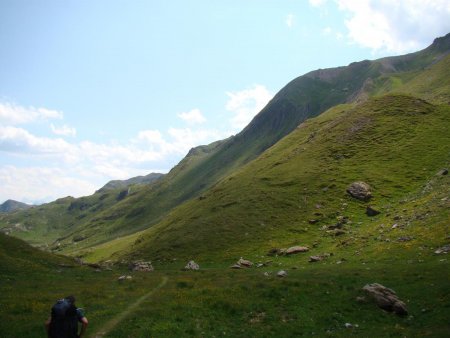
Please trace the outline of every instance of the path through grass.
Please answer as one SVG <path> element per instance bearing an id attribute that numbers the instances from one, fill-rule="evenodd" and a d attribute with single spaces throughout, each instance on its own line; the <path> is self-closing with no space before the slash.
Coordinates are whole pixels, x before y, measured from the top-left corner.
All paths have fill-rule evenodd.
<path id="1" fill-rule="evenodd" d="M 121 322 L 130 314 L 136 310 L 144 301 L 148 299 L 166 284 L 168 280 L 168 276 L 163 276 L 161 283 L 153 289 L 141 297 L 122 312 L 104 325 L 95 335 L 96 338 L 100 338 L 105 336 L 107 334 L 113 329 Z"/>

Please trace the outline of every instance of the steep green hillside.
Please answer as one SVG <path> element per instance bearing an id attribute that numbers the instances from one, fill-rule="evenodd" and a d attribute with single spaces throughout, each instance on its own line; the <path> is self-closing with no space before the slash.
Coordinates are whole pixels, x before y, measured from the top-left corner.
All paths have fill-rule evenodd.
<path id="1" fill-rule="evenodd" d="M 0 217 L 0 226 L 15 235 L 41 245 L 45 246 L 57 239 L 60 251 L 71 253 L 105 243 L 118 237 L 132 234 L 152 226 L 163 220 L 172 209 L 193 198 L 201 197 L 202 193 L 258 156 L 285 136 L 292 132 L 302 121 L 313 117 L 338 104 L 351 103 L 362 103 L 370 97 L 392 92 L 400 92 L 419 96 L 434 102 L 445 102 L 448 91 L 448 77 L 444 79 L 449 58 L 443 60 L 450 50 L 450 35 L 436 40 L 430 47 L 417 53 L 371 61 L 354 62 L 348 66 L 314 71 L 297 78 L 283 88 L 241 133 L 228 139 L 193 149 L 171 172 L 162 179 L 146 187 L 135 188 L 128 196 L 125 191 L 119 201 L 111 195 L 94 195 L 86 198 L 88 207 L 82 206 L 83 210 L 72 209 L 67 205 L 61 207 L 56 201 L 32 212 L 21 212 L 16 215 Z M 436 65 L 442 67 L 441 72 L 436 76 Z"/>
<path id="2" fill-rule="evenodd" d="M 192 150 L 165 178 L 122 202 L 98 214 L 76 230 L 90 241 L 79 242 L 76 248 L 69 240 L 62 243 L 64 250 L 68 252 L 90 247 L 96 243 L 103 243 L 118 236 L 125 235 L 147 228 L 161 221 L 173 208 L 190 199 L 201 196 L 202 192 L 213 186 L 220 180 L 255 158 L 283 137 L 295 129 L 297 125 L 306 119 L 316 116 L 336 104 L 350 102 L 364 102 L 368 97 L 397 89 L 420 76 L 427 66 L 438 64 L 450 49 L 450 35 L 437 40 L 425 50 L 407 55 L 371 61 L 356 62 L 344 67 L 314 71 L 294 80 L 281 90 L 241 133 L 231 138 Z M 393 82 L 399 85 L 390 86 Z M 399 77 L 402 81 L 394 80 Z"/>
<path id="3" fill-rule="evenodd" d="M 272 248 L 288 247 L 297 244 L 316 245 L 314 252 L 341 252 L 348 254 L 363 250 L 379 250 L 388 254 L 390 247 L 398 248 L 412 245 L 438 245 L 448 234 L 449 229 L 443 224 L 449 220 L 448 200 L 439 201 L 450 192 L 448 176 L 436 177 L 437 172 L 450 164 L 450 106 L 436 105 L 415 97 L 403 95 L 387 95 L 356 105 L 340 105 L 316 118 L 307 121 L 257 159 L 228 177 L 200 197 L 179 207 L 160 223 L 146 231 L 129 251 L 130 258 L 136 256 L 154 259 L 164 259 L 198 257 L 214 260 L 229 260 L 244 255 L 264 255 Z M 366 181 L 372 188 L 374 197 L 367 203 L 351 198 L 345 190 L 353 181 Z M 349 224 L 345 225 L 345 234 L 337 237 L 323 228 L 336 223 L 339 216 L 349 218 Z M 417 201 L 432 199 L 427 193 L 434 194 L 433 222 L 424 227 L 425 220 L 431 217 L 428 205 Z M 364 213 L 369 203 L 382 213 L 375 217 L 369 217 Z M 396 243 L 398 236 L 417 234 L 412 241 Z M 432 192 L 423 189 L 430 184 L 436 185 L 438 190 Z M 399 229 L 391 229 L 396 222 Z"/>
<path id="4" fill-rule="evenodd" d="M 151 183 L 160 179 L 164 176 L 164 174 L 158 173 L 151 173 L 145 176 L 139 176 L 135 177 L 125 180 L 114 180 L 110 181 L 106 184 L 100 189 L 96 192 L 105 192 L 109 190 L 122 189 L 128 188 L 130 186 L 140 184 L 147 184 Z"/>

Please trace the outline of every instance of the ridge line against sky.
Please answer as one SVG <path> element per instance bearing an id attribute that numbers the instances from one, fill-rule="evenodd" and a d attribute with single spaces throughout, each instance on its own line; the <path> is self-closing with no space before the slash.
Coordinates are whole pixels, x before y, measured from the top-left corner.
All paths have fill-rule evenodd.
<path id="1" fill-rule="evenodd" d="M 10 199 L 31 203 L 44 203 L 66 195 L 79 196 L 91 194 L 111 179 L 124 179 L 153 172 L 167 172 L 186 155 L 190 148 L 225 138 L 242 130 L 280 88 L 296 77 L 315 69 L 346 65 L 352 62 L 417 51 L 431 44 L 433 39 L 450 32 L 450 2 L 443 0 L 428 1 L 408 0 L 312 0 L 258 1 L 254 0 L 217 2 L 205 1 L 107 1 L 5 0 L 0 3 L 0 79 L 0 202 Z"/>

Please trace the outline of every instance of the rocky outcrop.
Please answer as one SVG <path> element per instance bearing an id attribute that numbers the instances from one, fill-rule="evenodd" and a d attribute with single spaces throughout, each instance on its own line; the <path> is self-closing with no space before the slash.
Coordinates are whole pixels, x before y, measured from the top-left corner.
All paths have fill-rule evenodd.
<path id="1" fill-rule="evenodd" d="M 368 284 L 363 287 L 363 291 L 372 299 L 373 299 L 380 308 L 387 311 L 396 313 L 398 315 L 403 316 L 408 314 L 405 303 L 401 301 L 393 290 L 386 287 L 382 285 L 377 283 Z"/>
<path id="2" fill-rule="evenodd" d="M 139 261 L 135 261 L 129 265 L 129 269 L 133 271 L 149 272 L 154 271 L 154 269 L 151 263 L 152 262 Z"/>
<path id="3" fill-rule="evenodd" d="M 184 268 L 184 270 L 198 270 L 200 269 L 199 265 L 194 261 L 192 260 L 187 263 L 187 264 Z"/>
<path id="4" fill-rule="evenodd" d="M 354 198 L 359 199 L 357 200 L 367 201 L 372 197 L 371 188 L 367 183 L 360 181 L 359 181 L 352 183 L 347 189 L 347 193 Z"/>

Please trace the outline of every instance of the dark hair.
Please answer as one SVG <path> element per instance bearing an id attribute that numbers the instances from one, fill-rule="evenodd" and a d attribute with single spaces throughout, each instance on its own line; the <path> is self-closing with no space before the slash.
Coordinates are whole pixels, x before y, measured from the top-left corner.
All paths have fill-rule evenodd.
<path id="1" fill-rule="evenodd" d="M 72 295 L 66 297 L 65 298 L 70 304 L 75 305 L 75 297 Z"/>

